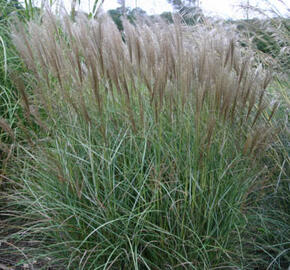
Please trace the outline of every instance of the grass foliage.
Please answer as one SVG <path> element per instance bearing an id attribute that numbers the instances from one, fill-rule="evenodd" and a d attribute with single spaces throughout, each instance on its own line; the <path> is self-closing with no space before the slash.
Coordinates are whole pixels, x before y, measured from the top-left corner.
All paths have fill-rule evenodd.
<path id="1" fill-rule="evenodd" d="M 3 228 L 5 250 L 0 251 L 6 256 L 19 252 L 28 265 L 40 264 L 43 269 L 145 269 L 253 269 L 267 265 L 268 269 L 287 266 L 289 255 L 289 205 L 277 195 L 284 193 L 287 197 L 289 154 L 286 135 L 277 136 L 280 127 L 286 128 L 287 91 L 284 98 L 275 95 L 269 86 L 272 77 L 271 73 L 258 64 L 252 52 L 240 46 L 234 29 L 208 25 L 185 26 L 176 16 L 174 23 L 139 21 L 135 26 L 123 20 L 124 31 L 120 32 L 107 14 L 94 20 L 78 14 L 73 22 L 68 16 L 57 16 L 47 12 L 37 21 L 14 25 L 13 41 L 27 69 L 19 69 L 12 76 L 21 97 L 22 108 L 16 131 L 0 121 L 0 127 L 17 140 L 5 178 L 10 188 L 3 195 L 9 204 L 0 211 L 7 216 Z M 275 202 L 269 194 L 275 187 Z M 275 119 L 280 113 L 282 124 Z M 277 212 L 284 216 L 278 221 Z M 268 204 L 266 214 L 262 206 Z M 267 244 L 280 241 L 277 246 Z"/>

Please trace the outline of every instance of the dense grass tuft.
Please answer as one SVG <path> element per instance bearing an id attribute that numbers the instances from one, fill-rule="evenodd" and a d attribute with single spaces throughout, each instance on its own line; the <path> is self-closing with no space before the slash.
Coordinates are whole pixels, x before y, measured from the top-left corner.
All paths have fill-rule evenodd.
<path id="1" fill-rule="evenodd" d="M 3 241 L 7 246 L 6 253 L 21 251 L 28 263 L 33 265 L 36 261 L 62 269 L 208 269 L 244 266 L 251 244 L 245 242 L 243 236 L 251 233 L 248 222 L 259 197 L 268 184 L 268 179 L 273 171 L 264 164 L 275 152 L 275 145 L 281 145 L 276 135 L 277 129 L 273 119 L 275 113 L 283 109 L 268 90 L 271 74 L 258 65 L 251 54 L 239 47 L 234 30 L 209 25 L 185 26 L 176 18 L 174 24 L 139 22 L 134 26 L 124 19 L 124 32 L 120 33 L 109 17 L 103 16 L 93 21 L 79 15 L 74 23 L 69 17 L 56 16 L 48 12 L 42 16 L 40 22 L 32 21 L 25 26 L 16 24 L 12 39 L 29 71 L 14 73 L 14 81 L 22 97 L 23 125 L 19 118 L 19 128 L 27 138 L 19 143 L 9 169 L 10 192 L 4 194 L 10 206 L 3 210 L 10 225 L 9 232 Z"/>

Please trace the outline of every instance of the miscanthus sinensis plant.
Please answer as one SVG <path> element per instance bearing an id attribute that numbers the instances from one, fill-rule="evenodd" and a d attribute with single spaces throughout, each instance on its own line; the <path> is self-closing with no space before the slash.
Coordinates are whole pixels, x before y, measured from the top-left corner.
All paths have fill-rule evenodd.
<path id="1" fill-rule="evenodd" d="M 6 240 L 25 247 L 22 251 L 29 263 L 38 259 L 63 269 L 208 269 L 235 265 L 237 256 L 244 257 L 240 237 L 246 223 L 247 209 L 250 204 L 252 191 L 264 184 L 268 171 L 260 162 L 273 138 L 274 130 L 268 123 L 278 106 L 268 98 L 267 88 L 272 76 L 253 61 L 253 54 L 238 47 L 234 31 L 208 25 L 186 27 L 177 18 L 174 24 L 168 25 L 163 22 L 138 22 L 135 26 L 124 20 L 124 32 L 119 32 L 111 19 L 104 15 L 95 20 L 80 16 L 74 22 L 68 17 L 58 17 L 46 12 L 39 22 L 31 21 L 25 26 L 17 24 L 13 34 L 14 43 L 29 71 L 15 76 L 15 82 L 22 97 L 24 115 L 32 127 L 22 126 L 23 132 L 28 135 L 24 142 L 18 144 L 16 156 L 11 166 L 10 180 L 16 188 L 7 197 L 14 210 L 7 214 L 13 231 Z"/>

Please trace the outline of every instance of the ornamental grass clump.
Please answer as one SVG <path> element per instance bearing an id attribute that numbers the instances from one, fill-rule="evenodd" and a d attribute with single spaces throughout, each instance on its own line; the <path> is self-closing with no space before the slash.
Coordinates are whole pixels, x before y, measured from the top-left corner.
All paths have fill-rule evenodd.
<path id="1" fill-rule="evenodd" d="M 13 36 L 14 43 L 29 71 L 18 75 L 17 84 L 23 99 L 23 108 L 28 121 L 38 130 L 37 135 L 28 130 L 30 137 L 27 143 L 19 144 L 15 161 L 12 167 L 17 174 L 12 174 L 11 179 L 18 187 L 18 191 L 9 195 L 9 202 L 19 207 L 11 215 L 10 222 L 15 222 L 15 231 L 10 237 L 20 243 L 35 243 L 24 251 L 28 259 L 40 260 L 69 269 L 203 269 L 232 266 L 237 255 L 243 256 L 240 250 L 240 234 L 246 222 L 247 208 L 253 190 L 264 182 L 260 180 L 268 173 L 260 162 L 274 133 L 268 124 L 278 104 L 270 105 L 267 88 L 272 76 L 254 63 L 252 55 L 238 47 L 234 31 L 207 25 L 185 26 L 176 18 L 172 26 L 162 22 L 138 22 L 135 26 L 124 20 L 124 31 L 120 33 L 110 18 L 104 15 L 95 20 L 80 16 L 74 22 L 67 16 L 59 17 L 46 12 L 39 23 L 32 21 L 25 26 L 16 25 Z M 21 80 L 30 81 L 29 87 L 25 87 Z M 16 226 L 22 220 L 21 228 Z"/>

